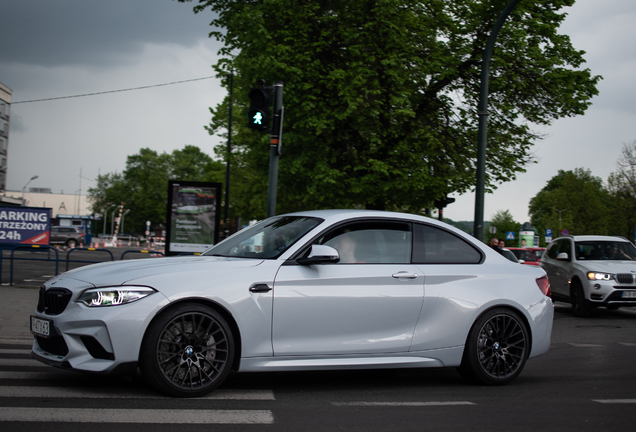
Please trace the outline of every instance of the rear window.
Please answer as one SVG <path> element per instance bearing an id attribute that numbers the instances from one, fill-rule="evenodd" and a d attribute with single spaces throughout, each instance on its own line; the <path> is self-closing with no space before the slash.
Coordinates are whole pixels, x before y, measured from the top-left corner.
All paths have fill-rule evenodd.
<path id="1" fill-rule="evenodd" d="M 413 231 L 414 240 L 413 253 L 413 263 L 432 264 L 477 264 L 481 262 L 482 257 L 480 252 L 474 247 L 467 242 L 456 235 L 447 231 L 427 225 L 419 224 L 413 224 Z"/>

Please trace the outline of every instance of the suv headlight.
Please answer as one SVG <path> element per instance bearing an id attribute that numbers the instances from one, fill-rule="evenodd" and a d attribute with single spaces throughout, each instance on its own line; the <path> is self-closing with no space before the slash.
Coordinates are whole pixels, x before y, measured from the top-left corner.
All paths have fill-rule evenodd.
<path id="1" fill-rule="evenodd" d="M 609 273 L 593 272 L 588 272 L 586 277 L 590 280 L 612 280 L 614 279 L 614 275 Z"/>
<path id="2" fill-rule="evenodd" d="M 90 289 L 83 292 L 80 296 L 77 301 L 83 303 L 89 307 L 100 307 L 121 305 L 131 303 L 148 296 L 156 292 L 154 289 L 147 287 L 125 286 L 109 287 Z"/>

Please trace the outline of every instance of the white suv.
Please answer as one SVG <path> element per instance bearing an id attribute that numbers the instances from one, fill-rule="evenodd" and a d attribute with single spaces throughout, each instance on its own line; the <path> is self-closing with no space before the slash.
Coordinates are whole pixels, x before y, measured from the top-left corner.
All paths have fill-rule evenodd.
<path id="1" fill-rule="evenodd" d="M 589 316 L 592 310 L 600 305 L 614 310 L 625 306 L 636 307 L 636 247 L 625 238 L 606 236 L 571 236 L 558 238 L 550 243 L 541 260 L 541 266 L 547 273 L 551 288 L 552 298 L 555 300 L 571 302 L 575 316 Z"/>

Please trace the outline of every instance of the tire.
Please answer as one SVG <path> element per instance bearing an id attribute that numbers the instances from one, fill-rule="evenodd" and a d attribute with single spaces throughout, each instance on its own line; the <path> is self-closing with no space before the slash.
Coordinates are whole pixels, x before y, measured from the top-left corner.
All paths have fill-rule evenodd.
<path id="1" fill-rule="evenodd" d="M 140 367 L 145 378 L 154 388 L 169 395 L 179 397 L 200 397 L 210 392 L 223 382 L 231 370 L 235 352 L 233 336 L 230 327 L 221 315 L 209 307 L 193 303 L 184 303 L 164 312 L 152 322 L 142 344 L 140 355 Z"/>
<path id="2" fill-rule="evenodd" d="M 520 374 L 524 367 L 530 351 L 530 344 L 529 333 L 525 322 L 517 312 L 506 308 L 494 308 L 481 315 L 473 325 L 467 339 L 461 364 L 458 368 L 459 373 L 465 378 L 473 383 L 492 386 L 508 384 Z"/>
<path id="3" fill-rule="evenodd" d="M 591 308 L 588 307 L 584 296 L 583 288 L 579 282 L 574 282 L 571 287 L 571 295 L 570 295 L 573 313 L 575 317 L 589 317 L 591 314 Z"/>
<path id="4" fill-rule="evenodd" d="M 73 239 L 71 239 L 67 240 L 67 243 L 66 243 L 69 248 L 73 248 L 77 247 L 77 241 Z"/>

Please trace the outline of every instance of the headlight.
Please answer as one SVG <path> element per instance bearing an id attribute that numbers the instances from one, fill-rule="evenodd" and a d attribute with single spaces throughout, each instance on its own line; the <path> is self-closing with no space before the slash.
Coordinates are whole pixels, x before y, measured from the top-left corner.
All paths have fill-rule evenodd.
<path id="1" fill-rule="evenodd" d="M 143 298 L 157 291 L 147 287 L 130 287 L 123 286 L 119 287 L 111 287 L 90 289 L 82 293 L 78 299 L 78 302 L 81 302 L 90 307 L 96 307 L 113 306 L 131 303 Z"/>
<path id="2" fill-rule="evenodd" d="M 615 279 L 613 274 L 596 272 L 595 272 L 588 272 L 586 277 L 590 280 L 611 280 Z"/>

